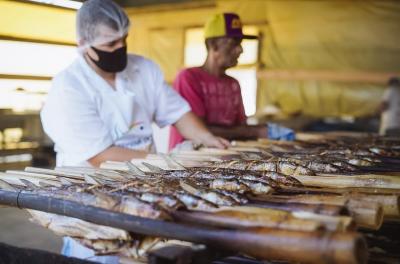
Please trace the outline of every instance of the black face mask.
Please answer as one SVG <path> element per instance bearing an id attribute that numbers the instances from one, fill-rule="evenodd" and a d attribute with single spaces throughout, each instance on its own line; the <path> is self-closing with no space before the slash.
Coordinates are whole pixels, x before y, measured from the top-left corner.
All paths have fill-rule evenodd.
<path id="1" fill-rule="evenodd" d="M 104 71 L 113 73 L 123 71 L 127 65 L 127 48 L 128 47 L 124 46 L 118 49 L 117 49 L 112 52 L 108 52 L 99 50 L 93 47 L 91 47 L 97 54 L 99 58 L 98 62 L 92 58 L 88 55 L 91 61 L 101 69 Z"/>

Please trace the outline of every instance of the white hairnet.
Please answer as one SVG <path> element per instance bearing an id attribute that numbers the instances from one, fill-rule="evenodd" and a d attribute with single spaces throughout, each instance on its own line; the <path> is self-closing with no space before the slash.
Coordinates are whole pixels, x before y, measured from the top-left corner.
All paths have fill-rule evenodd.
<path id="1" fill-rule="evenodd" d="M 126 35 L 129 29 L 130 21 L 123 9 L 111 0 L 86 0 L 77 13 L 77 38 L 79 49 L 83 50 L 90 46 L 102 44 L 113 41 Z"/>

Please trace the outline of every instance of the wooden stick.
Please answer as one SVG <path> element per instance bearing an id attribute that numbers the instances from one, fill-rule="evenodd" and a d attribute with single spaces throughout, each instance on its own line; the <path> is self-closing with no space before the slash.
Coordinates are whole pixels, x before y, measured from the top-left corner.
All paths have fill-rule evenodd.
<path id="1" fill-rule="evenodd" d="M 373 178 L 369 178 L 368 176 L 339 176 L 312 176 L 296 175 L 292 175 L 297 179 L 305 186 L 324 187 L 338 188 L 357 187 L 379 188 L 383 188 L 400 189 L 400 178 L 396 178 L 389 176 L 382 176 Z"/>
<path id="2" fill-rule="evenodd" d="M 350 193 L 334 194 L 309 194 L 287 195 L 282 195 L 268 196 L 270 202 L 271 200 L 283 202 L 290 202 L 312 204 L 329 204 L 341 206 L 347 206 L 350 200 L 356 200 L 361 201 L 365 204 L 373 203 L 377 203 L 382 206 L 384 217 L 396 217 L 400 216 L 400 195 L 380 194 L 367 194 L 363 193 L 349 192 Z"/>
<path id="3" fill-rule="evenodd" d="M 206 148 L 201 148 L 200 147 L 199 152 L 203 152 L 208 154 L 225 155 L 238 155 L 239 153 L 238 151 L 226 149 L 207 148 Z"/>
<path id="4" fill-rule="evenodd" d="M 282 186 L 276 193 L 283 194 L 300 194 L 304 193 L 311 194 L 347 194 L 351 193 L 358 194 L 358 193 L 363 194 L 367 194 L 388 195 L 392 194 L 395 195 L 400 195 L 400 189 L 381 188 L 361 187 L 346 187 L 342 188 L 328 187 L 321 187 L 316 186 L 314 187 L 312 186 L 302 187 Z"/>
<path id="5" fill-rule="evenodd" d="M 45 169 L 33 167 L 26 167 L 25 170 L 27 172 L 39 173 L 44 174 L 60 176 L 62 176 L 75 179 L 83 179 L 84 175 L 82 173 L 70 172 L 68 173 L 60 171 L 57 171 L 49 169 Z"/>
<path id="6" fill-rule="evenodd" d="M 319 222 L 328 230 L 335 231 L 347 231 L 354 230 L 356 226 L 351 217 L 347 216 L 339 216 L 323 215 L 305 211 L 293 211 L 289 213 L 282 210 L 278 210 L 269 208 L 265 208 L 253 207 L 249 205 L 247 206 L 223 207 L 216 211 L 235 211 L 253 214 L 266 215 L 270 217 L 274 217 L 277 219 L 281 217 L 286 218 L 290 216 L 299 219 L 307 220 L 311 220 Z"/>
<path id="7" fill-rule="evenodd" d="M 238 152 L 261 152 L 261 149 L 260 148 L 252 147 L 236 146 L 231 146 L 233 147 L 229 147 L 228 150 Z"/>
<path id="8" fill-rule="evenodd" d="M 89 206 L 84 206 L 78 203 L 53 198 L 25 192 L 16 192 L 0 190 L 0 204 L 4 204 L 59 214 L 77 218 L 94 223 L 114 227 L 144 235 L 157 236 L 206 244 L 229 250 L 238 251 L 260 259 L 271 259 L 313 263 L 366 263 L 367 255 L 367 248 L 365 242 L 360 234 L 349 232 L 344 233 L 336 232 L 304 232 L 262 228 L 243 230 L 218 230 L 187 226 L 160 220 L 148 219 L 131 215 L 123 214 Z"/>
<path id="9" fill-rule="evenodd" d="M 62 185 L 59 181 L 41 178 L 34 177 L 30 176 L 16 174 L 12 174 L 1 172 L 0 173 L 0 179 L 12 185 L 25 186 L 27 185 L 22 181 L 20 180 L 25 180 L 33 184 L 33 185 L 40 186 L 40 183 L 47 185 L 58 187 L 61 187 Z"/>
<path id="10" fill-rule="evenodd" d="M 82 180 L 78 180 L 75 178 L 67 177 L 63 176 L 59 176 L 55 174 L 45 174 L 22 171 L 9 170 L 5 172 L 9 175 L 13 175 L 16 177 L 18 177 L 18 175 L 30 177 L 39 179 L 43 179 L 50 180 L 58 181 L 60 180 L 59 178 L 61 177 L 66 178 L 72 183 L 81 183 L 85 182 Z"/>
<path id="11" fill-rule="evenodd" d="M 293 212 L 300 211 L 309 212 L 317 214 L 333 216 L 344 215 L 349 215 L 349 211 L 345 206 L 341 206 L 325 204 L 318 204 L 292 203 L 282 202 L 270 201 L 261 197 L 257 196 L 249 197 L 251 202 L 247 205 L 258 207 L 275 209 Z"/>
<path id="12" fill-rule="evenodd" d="M 211 213 L 203 212 L 174 212 L 173 215 L 175 219 L 187 223 L 191 223 L 224 228 L 237 228 L 262 227 L 274 228 L 298 231 L 315 231 L 323 229 L 324 225 L 317 221 L 312 220 L 298 219 L 292 216 L 290 213 L 286 212 L 280 215 L 266 214 L 243 212 L 232 210 L 225 210 Z M 338 230 L 329 230 L 333 232 Z"/>
<path id="13" fill-rule="evenodd" d="M 400 217 L 400 196 L 398 195 L 373 194 L 353 193 L 352 193 L 348 195 L 351 199 L 354 198 L 358 198 L 364 201 L 377 202 L 382 206 L 383 212 L 385 218 L 395 218 Z"/>
<path id="14" fill-rule="evenodd" d="M 350 199 L 347 205 L 353 216 L 356 223 L 361 227 L 377 230 L 380 228 L 383 222 L 383 209 L 381 205 L 377 202 L 372 201 L 366 202 L 361 200 L 355 199 Z"/>
<path id="15" fill-rule="evenodd" d="M 364 200 L 360 197 L 354 197 L 352 198 L 343 196 L 333 195 L 295 195 L 291 196 L 264 196 L 263 198 L 268 201 L 271 201 L 283 203 L 301 203 L 317 205 L 323 205 L 328 204 L 340 206 L 346 206 L 350 212 L 358 226 L 367 228 L 372 229 L 378 229 L 382 224 L 384 216 L 382 206 L 379 202 L 372 200 Z"/>

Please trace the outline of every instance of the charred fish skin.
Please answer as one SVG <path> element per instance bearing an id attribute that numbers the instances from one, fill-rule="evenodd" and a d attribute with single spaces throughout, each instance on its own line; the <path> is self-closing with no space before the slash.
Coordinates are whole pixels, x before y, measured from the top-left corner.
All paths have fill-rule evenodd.
<path id="1" fill-rule="evenodd" d="M 315 175 L 314 171 L 300 165 L 298 165 L 294 163 L 283 161 L 278 161 L 277 164 L 277 172 L 287 175 Z"/>
<path id="2" fill-rule="evenodd" d="M 219 207 L 215 204 L 197 197 L 183 191 L 179 191 L 174 195 L 183 203 L 184 203 L 187 208 L 191 210 L 208 211 L 212 211 Z"/>
<path id="3" fill-rule="evenodd" d="M 64 190 L 58 190 L 54 189 L 50 190 L 36 190 L 33 192 L 43 196 L 48 196 L 56 198 L 76 202 L 88 206 L 92 206 L 101 208 L 105 209 L 114 210 L 118 207 L 119 201 L 116 197 L 114 197 L 107 195 L 95 195 L 90 193 L 73 191 L 74 189 L 76 190 L 78 188 L 71 188 Z"/>
<path id="4" fill-rule="evenodd" d="M 314 171 L 310 169 L 294 163 L 285 161 L 266 161 L 254 160 L 250 161 L 246 160 L 247 161 L 241 160 L 236 160 L 232 161 L 225 161 L 211 164 L 211 166 L 216 166 L 214 167 L 221 168 L 243 170 L 264 172 L 265 171 L 274 172 L 278 172 L 287 175 L 315 175 Z"/>
<path id="5" fill-rule="evenodd" d="M 284 161 L 262 161 L 260 162 L 254 162 L 247 167 L 251 170 L 264 171 L 276 172 L 281 173 L 287 175 L 315 175 L 315 173 L 309 169 L 300 165 L 295 164 L 295 163 Z"/>
<path id="6" fill-rule="evenodd" d="M 167 213 L 163 210 L 160 208 L 155 208 L 157 207 L 153 204 L 145 202 L 133 197 L 129 196 L 123 196 L 121 199 L 119 212 L 147 218 L 156 219 L 170 220 L 171 218 L 168 213 Z"/>
<path id="7" fill-rule="evenodd" d="M 63 190 L 36 190 L 38 194 L 71 201 L 86 205 L 129 214 L 144 217 L 155 219 L 168 219 L 170 218 L 167 213 L 151 204 L 140 200 L 132 196 L 111 194 L 100 190 L 93 190 L 82 192 L 78 192 L 79 188 L 74 187 Z"/>
<path id="8" fill-rule="evenodd" d="M 224 190 L 218 190 L 216 191 L 223 194 L 223 195 L 231 197 L 234 201 L 241 205 L 247 204 L 249 202 L 247 198 L 243 195 L 237 193 Z"/>
<path id="9" fill-rule="evenodd" d="M 211 180 L 210 187 L 211 189 L 224 190 L 233 192 L 244 193 L 250 191 L 250 189 L 247 185 L 243 184 L 237 180 L 233 179 L 234 180 L 216 179 L 212 181 Z"/>
<path id="10" fill-rule="evenodd" d="M 349 159 L 348 162 L 349 164 L 363 167 L 371 166 L 375 165 L 372 162 L 367 159 L 363 159 L 351 158 L 353 159 Z"/>
<path id="11" fill-rule="evenodd" d="M 185 181 L 181 180 L 180 182 L 180 186 L 181 186 L 183 190 L 195 196 L 197 196 L 212 203 L 216 204 L 220 206 L 232 206 L 236 204 L 236 202 L 230 197 L 221 194 L 212 190 L 207 189 L 203 187 L 201 187 L 197 185 L 191 181 Z"/>
<path id="12" fill-rule="evenodd" d="M 334 160 L 333 162 L 332 160 L 332 165 L 333 165 L 339 168 L 343 171 L 347 171 L 352 172 L 357 171 L 357 168 L 353 165 L 346 161 L 340 160 Z"/>
<path id="13" fill-rule="evenodd" d="M 162 208 L 166 208 L 174 210 L 178 210 L 186 208 L 186 206 L 178 199 L 170 195 L 156 193 L 146 192 L 148 193 L 143 193 L 138 195 L 138 198 L 149 203 L 154 203 L 159 204 Z"/>
<path id="14" fill-rule="evenodd" d="M 372 147 L 368 149 L 371 153 L 373 153 L 377 155 L 389 157 L 399 157 L 400 155 L 400 153 L 393 148 L 391 149 L 390 150 L 378 147 Z"/>
<path id="15" fill-rule="evenodd" d="M 261 182 L 265 184 L 270 186 L 270 187 L 275 189 L 279 188 L 280 183 L 269 177 L 262 175 L 261 177 L 250 174 L 244 174 L 244 175 L 237 178 L 240 180 L 248 180 Z"/>
<path id="16" fill-rule="evenodd" d="M 280 184 L 287 186 L 293 186 L 300 187 L 304 185 L 300 182 L 300 181 L 295 178 L 291 176 L 278 173 L 274 172 L 264 172 L 264 177 L 265 177 L 269 178 Z"/>
<path id="17" fill-rule="evenodd" d="M 319 162 L 311 161 L 306 164 L 306 167 L 310 169 L 315 172 L 334 173 L 335 173 L 339 172 L 339 168 L 336 166 L 335 165 L 323 162 Z"/>
<path id="18" fill-rule="evenodd" d="M 314 172 L 334 173 L 339 171 L 339 168 L 334 165 L 331 164 L 323 161 L 315 160 L 310 160 L 310 157 L 303 157 L 303 159 L 293 158 L 288 158 L 290 157 L 286 158 L 279 158 L 278 161 L 292 163 L 309 169 Z"/>
<path id="19" fill-rule="evenodd" d="M 238 180 L 242 183 L 248 186 L 253 194 L 268 194 L 272 192 L 275 190 L 266 184 L 259 181 L 247 180 L 241 179 L 243 180 Z"/>
<path id="20" fill-rule="evenodd" d="M 251 160 L 253 161 L 248 161 L 248 163 L 245 167 L 245 170 L 260 171 L 277 171 L 277 167 L 275 163 L 273 162 L 265 161 Z"/>

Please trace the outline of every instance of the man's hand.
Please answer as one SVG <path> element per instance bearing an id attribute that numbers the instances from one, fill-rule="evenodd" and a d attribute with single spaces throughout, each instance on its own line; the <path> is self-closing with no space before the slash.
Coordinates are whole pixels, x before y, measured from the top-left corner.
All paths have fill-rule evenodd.
<path id="1" fill-rule="evenodd" d="M 202 139 L 201 139 L 199 143 L 203 144 L 204 146 L 211 147 L 215 147 L 221 149 L 225 149 L 230 146 L 230 142 L 227 140 L 221 137 L 214 136 L 214 135 L 210 133 Z"/>
<path id="2" fill-rule="evenodd" d="M 231 144 L 226 139 L 213 135 L 199 118 L 191 112 L 188 112 L 178 120 L 175 124 L 175 126 L 185 139 L 189 139 L 198 144 L 204 145 L 208 147 L 215 147 L 223 149 L 227 148 Z"/>
<path id="3" fill-rule="evenodd" d="M 130 161 L 131 159 L 138 158 L 144 158 L 148 155 L 148 151 L 139 150 L 135 150 L 114 146 L 110 146 L 110 147 L 103 151 L 99 153 L 95 156 L 87 160 L 92 166 L 96 167 L 100 167 L 101 163 L 107 161 Z"/>
<path id="4" fill-rule="evenodd" d="M 389 103 L 386 101 L 384 101 L 380 103 L 378 107 L 379 114 L 383 113 L 384 112 L 389 109 Z"/>

